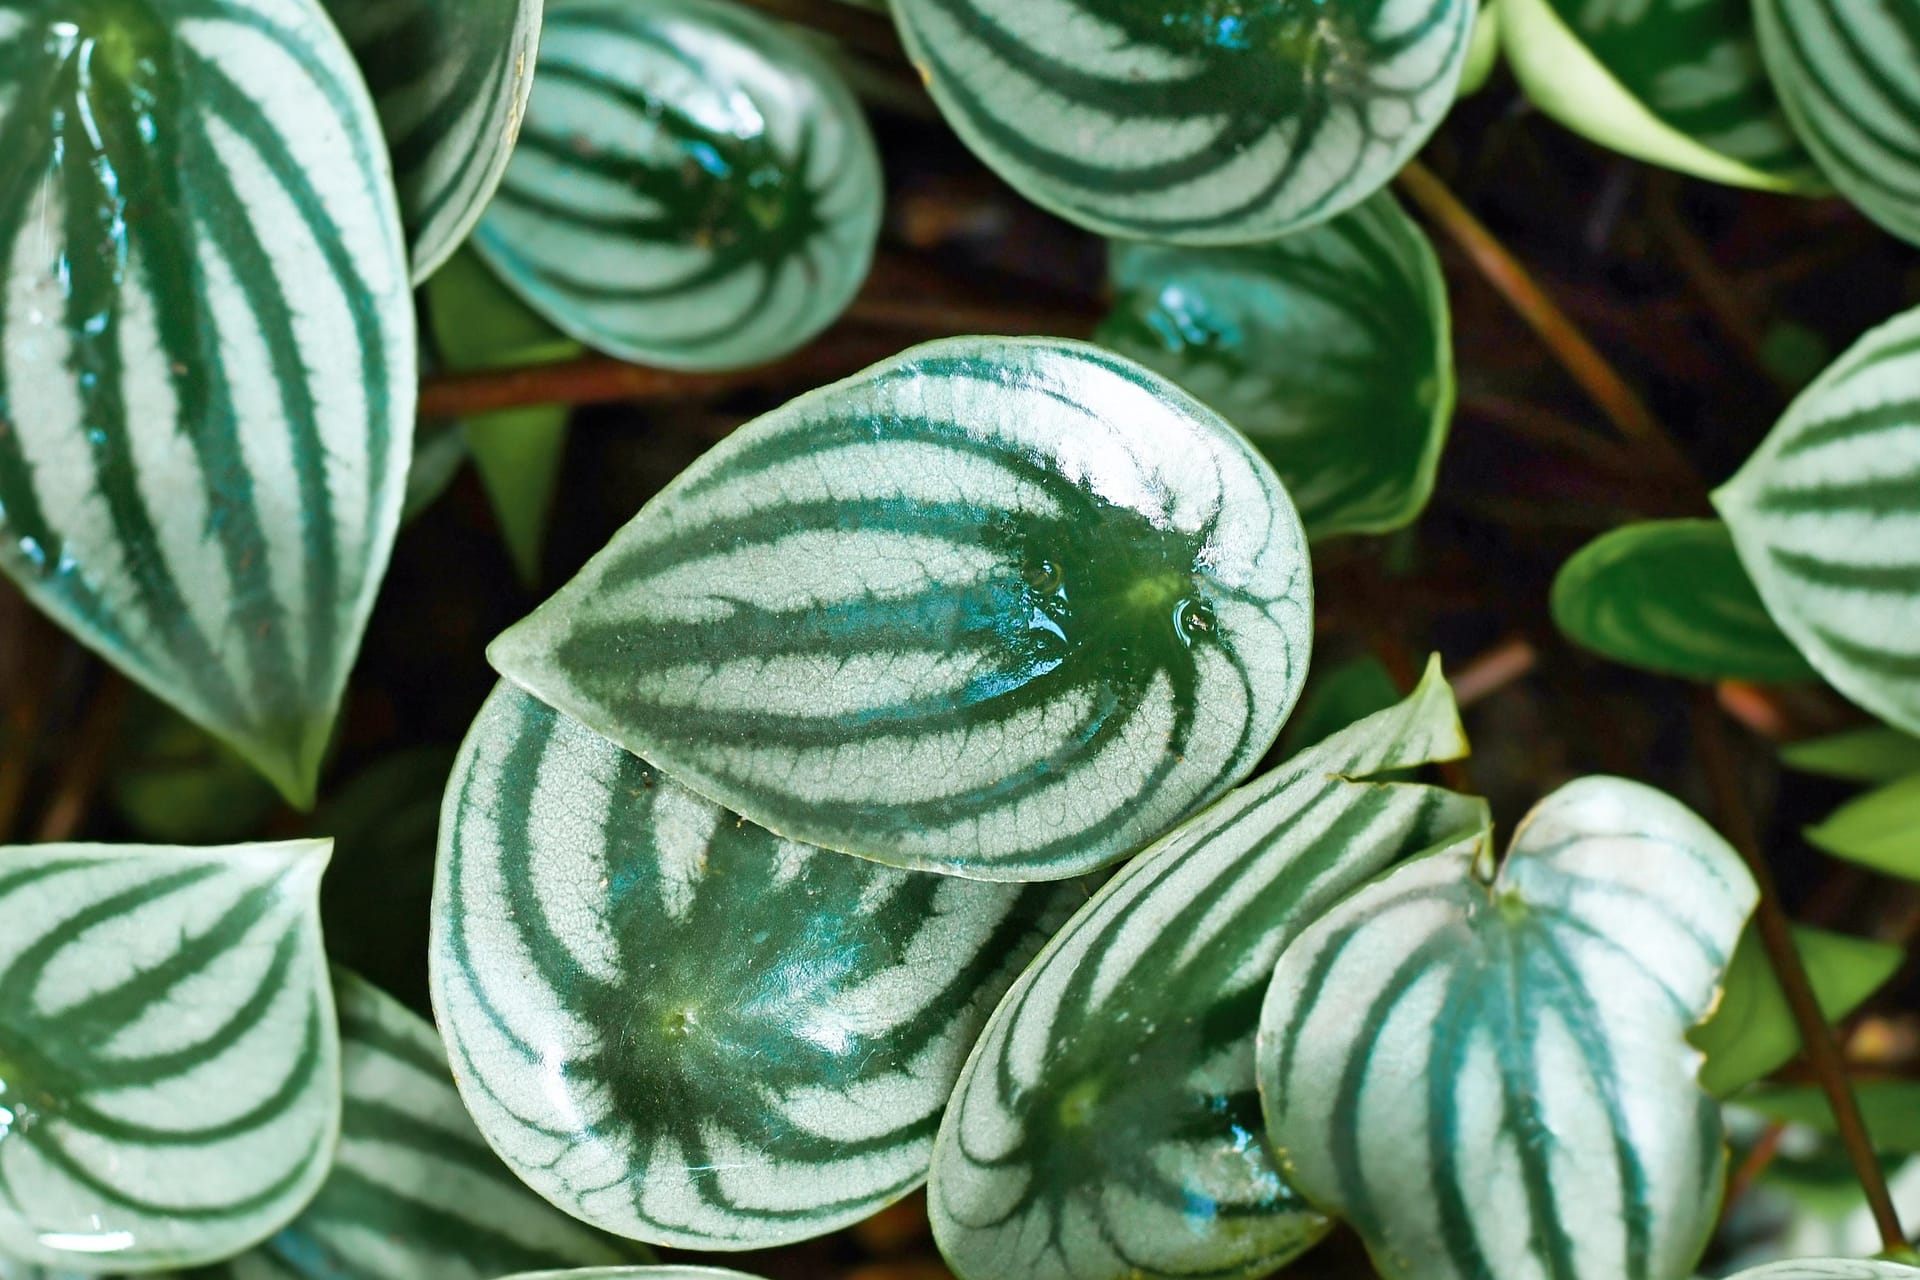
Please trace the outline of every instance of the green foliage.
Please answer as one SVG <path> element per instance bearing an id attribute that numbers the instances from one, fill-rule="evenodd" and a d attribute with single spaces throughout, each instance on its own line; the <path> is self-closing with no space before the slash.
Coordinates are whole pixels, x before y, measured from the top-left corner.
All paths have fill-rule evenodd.
<path id="1" fill-rule="evenodd" d="M 1885 726 L 1871 726 L 1791 744 L 1781 749 L 1781 762 L 1796 770 L 1862 783 L 1888 782 L 1920 772 L 1920 738 Z"/>
<path id="2" fill-rule="evenodd" d="M 1920 1082 L 1900 1080 L 1856 1081 L 1853 1088 L 1876 1151 L 1887 1154 L 1920 1155 Z M 1797 1086 L 1760 1086 L 1741 1093 L 1736 1100 L 1739 1105 L 1774 1120 L 1807 1126 L 1834 1135 L 1839 1129 L 1823 1091 L 1816 1085 Z"/>
<path id="3" fill-rule="evenodd" d="M 1843 805 L 1825 820 L 1807 829 L 1807 840 L 1838 858 L 1911 880 L 1920 880 L 1920 774 L 1914 774 L 1876 789 Z"/>

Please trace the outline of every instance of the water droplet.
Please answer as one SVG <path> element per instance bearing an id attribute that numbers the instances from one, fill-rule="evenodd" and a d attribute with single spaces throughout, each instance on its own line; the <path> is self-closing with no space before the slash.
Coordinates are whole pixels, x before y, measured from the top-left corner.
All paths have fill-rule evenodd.
<path id="1" fill-rule="evenodd" d="M 33 537 L 22 537 L 18 543 L 20 552 L 37 571 L 44 573 L 46 569 L 46 554 L 40 543 Z"/>

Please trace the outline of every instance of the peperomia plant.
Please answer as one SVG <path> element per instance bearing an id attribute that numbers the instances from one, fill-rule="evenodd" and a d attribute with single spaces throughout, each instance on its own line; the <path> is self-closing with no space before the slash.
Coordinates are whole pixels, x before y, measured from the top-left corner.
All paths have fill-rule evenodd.
<path id="1" fill-rule="evenodd" d="M 1702 196 L 1725 241 L 1700 242 L 1676 178 L 1640 208 L 1629 163 L 1587 192 L 1580 144 L 1487 104 L 1525 96 L 1574 130 L 1637 159 L 1736 187 L 1844 197 L 1910 241 L 1920 14 L 1908 0 L 894 1 L 889 13 L 827 0 L 0 0 L 0 566 L 21 590 L 0 599 L 0 1279 L 149 1274 L 259 1280 L 754 1280 L 652 1249 L 738 1254 L 771 1275 L 988 1280 L 1687 1280 L 1914 1280 L 1891 1157 L 1920 1155 L 1909 952 L 1920 863 L 1920 330 L 1905 252 L 1839 203 Z M 1835 228 L 1877 258 L 1823 307 L 1762 317 L 1767 291 L 1719 258 Z M 1473 193 L 1571 155 L 1488 213 L 1591 275 L 1576 320 L 1414 153 L 1430 142 L 1434 168 Z M 1469 267 L 1513 304 L 1615 431 L 1590 431 L 1480 292 L 1442 269 Z M 1804 1188 L 1809 1168 L 1839 1168 L 1882 1253 L 1829 1231 Z M 1661 363 L 1713 324 L 1738 360 Z M 1832 247 L 1767 266 L 1767 279 L 1824 278 Z M 1581 328 L 1640 353 L 1644 397 Z"/>

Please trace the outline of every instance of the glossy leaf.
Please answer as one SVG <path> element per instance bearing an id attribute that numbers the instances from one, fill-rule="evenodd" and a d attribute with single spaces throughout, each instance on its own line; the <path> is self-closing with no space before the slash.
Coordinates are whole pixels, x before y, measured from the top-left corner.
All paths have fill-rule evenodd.
<path id="1" fill-rule="evenodd" d="M 600 351 L 671 368 L 716 369 L 757 364 L 798 348 L 838 317 L 865 279 L 881 217 L 881 176 L 871 135 L 852 95 L 820 55 L 767 18 L 711 0 L 659 0 L 640 6 L 609 0 L 551 0 L 526 127 L 501 189 L 476 233 L 475 246 L 506 283 L 559 328 Z"/>
<path id="2" fill-rule="evenodd" d="M 1725 1160 L 1718 1108 L 1695 1080 L 1701 1059 L 1684 1034 L 1709 1011 L 1756 891 L 1737 854 L 1693 812 L 1657 791 L 1617 778 L 1586 778 L 1555 791 L 1522 824 L 1498 873 L 1485 840 L 1470 841 L 1404 866 L 1335 907 L 1290 944 L 1279 960 L 1261 1019 L 1260 1087 L 1272 1139 L 1293 1184 L 1315 1204 L 1355 1226 L 1383 1277 L 1596 1280 L 1664 1280 L 1688 1274 L 1714 1224 Z"/>
<path id="3" fill-rule="evenodd" d="M 1781 762 L 1799 771 L 1864 783 L 1890 782 L 1910 774 L 1920 774 L 1920 737 L 1877 725 L 1793 743 L 1781 749 Z"/>
<path id="4" fill-rule="evenodd" d="M 1838 858 L 1910 880 L 1920 880 L 1920 773 L 1888 784 L 1844 804 L 1825 820 L 1807 829 L 1806 836 L 1811 843 Z"/>
<path id="5" fill-rule="evenodd" d="M 1852 1087 L 1876 1151 L 1886 1154 L 1920 1154 L 1920 1082 L 1905 1080 L 1863 1080 L 1854 1082 Z M 1808 1126 L 1831 1136 L 1839 1131 L 1822 1087 L 1816 1085 L 1760 1087 L 1743 1092 L 1737 1100 L 1740 1106 L 1777 1121 Z"/>
<path id="6" fill-rule="evenodd" d="M 783 840 L 692 794 L 626 751 L 505 684 L 480 713 L 449 788 L 433 914 L 432 966 L 435 1006 L 466 1102 L 491 1143 L 525 1181 L 562 1208 L 605 1229 L 649 1242 L 702 1249 L 749 1249 L 829 1233 L 902 1196 L 923 1180 L 939 1116 L 965 1053 L 997 998 L 1086 892 L 1078 885 L 1008 886 L 902 871 Z"/>
<path id="7" fill-rule="evenodd" d="M 1725 978 L 1723 996 L 1712 1017 L 1688 1037 L 1708 1058 L 1700 1074 L 1701 1086 L 1717 1096 L 1728 1096 L 1786 1064 L 1800 1051 L 1802 1043 L 1797 1024 L 1755 929 L 1743 934 Z M 1830 1021 L 1839 1021 L 1871 996 L 1897 972 L 1904 958 L 1900 947 L 1807 927 L 1794 928 L 1795 945 L 1821 1008 Z"/>
<path id="8" fill-rule="evenodd" d="M 1284 0 L 1262 5 L 1218 7 L 1178 0 L 1090 4 L 1075 0 L 894 0 L 893 12 L 910 54 L 947 119 L 978 156 L 1030 200 L 1078 224 L 1109 235 L 1188 244 L 1254 243 L 1271 240 L 1333 217 L 1372 195 L 1419 149 L 1451 106 L 1467 53 L 1475 7 L 1471 0 L 1347 0 L 1335 5 Z"/>
<path id="9" fill-rule="evenodd" d="M 1712 496 L 1771 615 L 1836 689 L 1896 727 L 1920 734 L 1920 389 L 1920 311 L 1911 311 L 1869 333 L 1803 393 L 1736 476 Z"/>
<path id="10" fill-rule="evenodd" d="M 52 845 L 0 849 L 0 1252 L 46 1266 L 141 1271 L 207 1262 L 239 1253 L 287 1223 L 311 1199 L 327 1172 L 340 1122 L 339 1043 L 320 939 L 316 889 L 330 845 L 309 841 L 203 850 L 147 846 Z"/>
<path id="11" fill-rule="evenodd" d="M 1912 243 L 1920 243 L 1920 0 L 1755 0 L 1760 43 L 1776 89 L 1803 142 L 1836 188 L 1885 229 Z"/>
<path id="12" fill-rule="evenodd" d="M 1446 288 L 1432 248 L 1389 194 L 1382 193 L 1329 223 L 1273 243 L 1239 248 L 1194 248 L 1116 241 L 1110 251 L 1116 306 L 1095 335 L 1098 341 L 1170 377 L 1227 418 L 1258 446 L 1285 481 L 1310 537 L 1392 530 L 1413 520 L 1428 500 L 1453 407 L 1454 379 Z"/>
<path id="13" fill-rule="evenodd" d="M 401 210 L 411 249 L 413 281 L 425 281 L 457 249 L 479 218 L 505 172 L 532 85 L 542 8 L 540 0 L 321 0 L 349 44 L 371 89 L 392 157 Z"/>
<path id="14" fill-rule="evenodd" d="M 1664 674 L 1704 680 L 1728 678 L 1757 681 L 1812 680 L 1818 676 L 1772 619 L 1741 563 L 1726 526 L 1717 520 L 1642 521 L 1611 531 L 1588 544 L 1562 567 L 1554 582 L 1550 606 L 1559 629 L 1577 643 L 1610 659 Z"/>
<path id="15" fill-rule="evenodd" d="M 705 795 L 788 837 L 890 863 L 995 879 L 1067 878 L 1131 853 L 1243 778 L 1265 751 L 1298 694 L 1310 647 L 1311 587 L 1303 535 L 1286 494 L 1266 464 L 1216 415 L 1152 373 L 1088 345 L 1052 339 L 953 339 L 916 348 L 747 424 L 669 485 L 572 582 L 488 650 L 501 673 Z"/>
<path id="16" fill-rule="evenodd" d="M 0 567 L 55 619 L 143 685 L 238 748 L 295 803 L 310 803 L 318 765 L 397 525 L 411 437 L 415 380 L 412 306 L 384 148 L 356 69 L 314 0 L 3 0 L 0 20 L 0 261 L 7 265 L 0 332 Z"/>
<path id="17" fill-rule="evenodd" d="M 1768 1264 L 1738 1273 L 1729 1280 L 1920 1280 L 1920 1269 L 1900 1263 L 1861 1259 L 1798 1259 Z"/>
<path id="18" fill-rule="evenodd" d="M 1627 155 L 1718 182 L 1774 190 L 1818 190 L 1822 184 L 1811 159 L 1800 146 L 1769 81 L 1761 59 L 1750 0 L 1502 0 L 1501 31 L 1508 60 L 1530 100 L 1572 130 Z"/>
<path id="19" fill-rule="evenodd" d="M 1486 827 L 1484 804 L 1432 788 L 1356 781 L 1382 771 L 1462 755 L 1467 750 L 1450 693 L 1435 662 L 1412 697 L 1349 728 L 1230 795 L 1135 858 L 1067 924 L 1011 990 L 982 1034 L 954 1093 L 935 1151 L 929 1207 L 940 1248 L 957 1274 L 970 1280 L 1142 1280 L 1146 1277 L 1251 1277 L 1266 1275 L 1315 1243 L 1330 1226 L 1284 1182 L 1263 1139 L 1254 1065 L 1254 1039 L 1267 978 L 1284 942 L 1314 917 L 1398 857 Z"/>

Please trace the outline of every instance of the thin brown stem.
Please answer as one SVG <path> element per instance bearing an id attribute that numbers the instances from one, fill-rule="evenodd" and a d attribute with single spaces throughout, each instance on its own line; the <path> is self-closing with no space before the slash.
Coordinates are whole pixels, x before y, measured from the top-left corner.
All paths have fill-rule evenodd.
<path id="1" fill-rule="evenodd" d="M 1778 1154 L 1787 1126 L 1784 1122 L 1776 1121 L 1769 1124 L 1729 1179 L 1720 1210 L 1722 1221 L 1773 1163 Z"/>
<path id="2" fill-rule="evenodd" d="M 1543 340 L 1565 369 L 1607 416 L 1621 436 L 1650 455 L 1664 471 L 1686 479 L 1696 491 L 1701 486 L 1691 465 L 1640 397 L 1498 239 L 1460 202 L 1438 177 L 1417 162 L 1408 164 L 1398 179 L 1402 189 L 1449 237 L 1483 276 Z"/>
<path id="3" fill-rule="evenodd" d="M 1524 636 L 1512 636 L 1464 664 L 1450 679 L 1457 705 L 1463 709 L 1492 695 L 1530 674 L 1538 664 L 1538 652 Z"/>
<path id="4" fill-rule="evenodd" d="M 106 767 L 124 716 L 128 693 L 126 680 L 113 671 L 104 672 L 88 703 L 74 741 L 40 821 L 36 836 L 40 843 L 57 843 L 67 841 L 80 831 Z"/>
<path id="5" fill-rule="evenodd" d="M 1771 966 L 1780 983 L 1802 1039 L 1804 1055 L 1828 1100 L 1842 1144 L 1862 1187 L 1886 1251 L 1899 1253 L 1908 1245 L 1849 1078 L 1845 1057 L 1822 1011 L 1793 940 L 1789 920 L 1781 904 L 1771 868 L 1761 851 L 1754 821 L 1742 795 L 1720 709 L 1709 689 L 1697 701 L 1695 715 L 1699 755 L 1715 800 L 1721 828 L 1744 859 L 1760 892 L 1755 922 Z"/>

